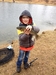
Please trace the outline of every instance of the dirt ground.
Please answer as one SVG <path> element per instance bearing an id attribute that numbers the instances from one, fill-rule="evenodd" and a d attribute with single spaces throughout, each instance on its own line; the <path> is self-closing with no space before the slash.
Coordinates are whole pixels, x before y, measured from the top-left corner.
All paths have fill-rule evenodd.
<path id="1" fill-rule="evenodd" d="M 43 34 L 38 34 L 38 37 L 35 44 L 34 49 L 30 52 L 29 61 L 29 62 L 33 60 L 33 59 L 37 57 L 38 58 L 32 65 L 28 70 L 24 70 L 23 63 L 22 65 L 22 69 L 21 73 L 17 74 L 17 73 L 14 75 L 56 75 L 56 29 L 52 31 L 45 31 L 41 33 Z M 5 64 L 0 66 L 0 75 L 13 75 L 16 71 L 16 63 L 18 56 L 19 51 L 19 47 L 18 40 L 14 40 L 16 41 L 13 41 L 12 47 L 13 47 L 15 55 L 12 60 Z M 0 49 L 8 46 L 10 44 L 6 43 L 8 44 L 4 44 L 0 45 Z"/>

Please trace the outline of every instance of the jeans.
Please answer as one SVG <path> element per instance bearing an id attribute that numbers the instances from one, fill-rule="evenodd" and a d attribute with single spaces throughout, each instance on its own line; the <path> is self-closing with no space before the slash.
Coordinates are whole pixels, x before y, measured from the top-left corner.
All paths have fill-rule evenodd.
<path id="1" fill-rule="evenodd" d="M 26 51 L 20 50 L 19 53 L 19 55 L 17 63 L 17 67 L 21 67 L 22 61 L 23 61 L 25 65 L 28 61 L 29 53 L 31 51 Z"/>

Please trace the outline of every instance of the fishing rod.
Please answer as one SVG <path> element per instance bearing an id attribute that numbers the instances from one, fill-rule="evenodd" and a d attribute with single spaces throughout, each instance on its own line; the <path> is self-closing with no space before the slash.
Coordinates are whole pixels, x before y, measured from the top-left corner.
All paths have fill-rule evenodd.
<path id="1" fill-rule="evenodd" d="M 37 58 L 33 59 L 29 64 L 29 68 L 31 66 L 33 62 L 34 62 L 39 58 Z M 16 72 L 12 75 L 14 75 L 18 72 Z"/>
<path id="2" fill-rule="evenodd" d="M 31 66 L 33 62 L 37 60 L 39 58 L 36 58 L 30 62 L 29 65 L 30 66 Z"/>

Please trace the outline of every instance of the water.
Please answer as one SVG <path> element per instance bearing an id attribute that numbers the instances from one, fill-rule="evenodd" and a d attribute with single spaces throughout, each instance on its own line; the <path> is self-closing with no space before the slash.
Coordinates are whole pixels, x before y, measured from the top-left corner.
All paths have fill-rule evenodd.
<path id="1" fill-rule="evenodd" d="M 22 11 L 25 10 L 29 10 L 33 18 L 33 20 L 38 27 L 40 28 L 40 32 L 43 31 L 48 30 L 52 30 L 56 28 L 56 6 L 49 6 L 41 5 L 29 4 L 25 4 L 11 3 L 6 3 L 0 2 L 0 43 L 5 42 L 9 42 L 17 38 L 18 38 L 17 31 L 16 33 L 16 28 L 19 24 L 19 17 Z"/>

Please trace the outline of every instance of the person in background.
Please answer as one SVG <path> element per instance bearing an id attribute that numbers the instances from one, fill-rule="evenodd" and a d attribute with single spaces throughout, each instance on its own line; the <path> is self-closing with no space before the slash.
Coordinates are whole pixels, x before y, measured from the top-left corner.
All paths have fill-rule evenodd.
<path id="1" fill-rule="evenodd" d="M 33 35 L 31 33 L 32 28 L 34 31 L 38 33 L 39 32 L 39 28 L 37 28 L 37 27 L 33 25 L 33 22 L 32 17 L 29 11 L 28 10 L 24 10 L 21 14 L 19 18 L 20 22 L 19 26 L 25 26 L 26 28 L 25 27 L 24 31 L 19 30 L 21 29 L 18 30 L 19 40 L 19 46 L 20 44 L 19 49 L 19 54 L 17 62 L 17 72 L 20 73 L 21 72 L 21 68 L 22 62 L 23 60 L 24 68 L 24 69 L 28 69 L 29 67 L 28 61 L 30 52 L 30 50 L 32 50 L 34 46 L 35 40 L 33 39 Z"/>

